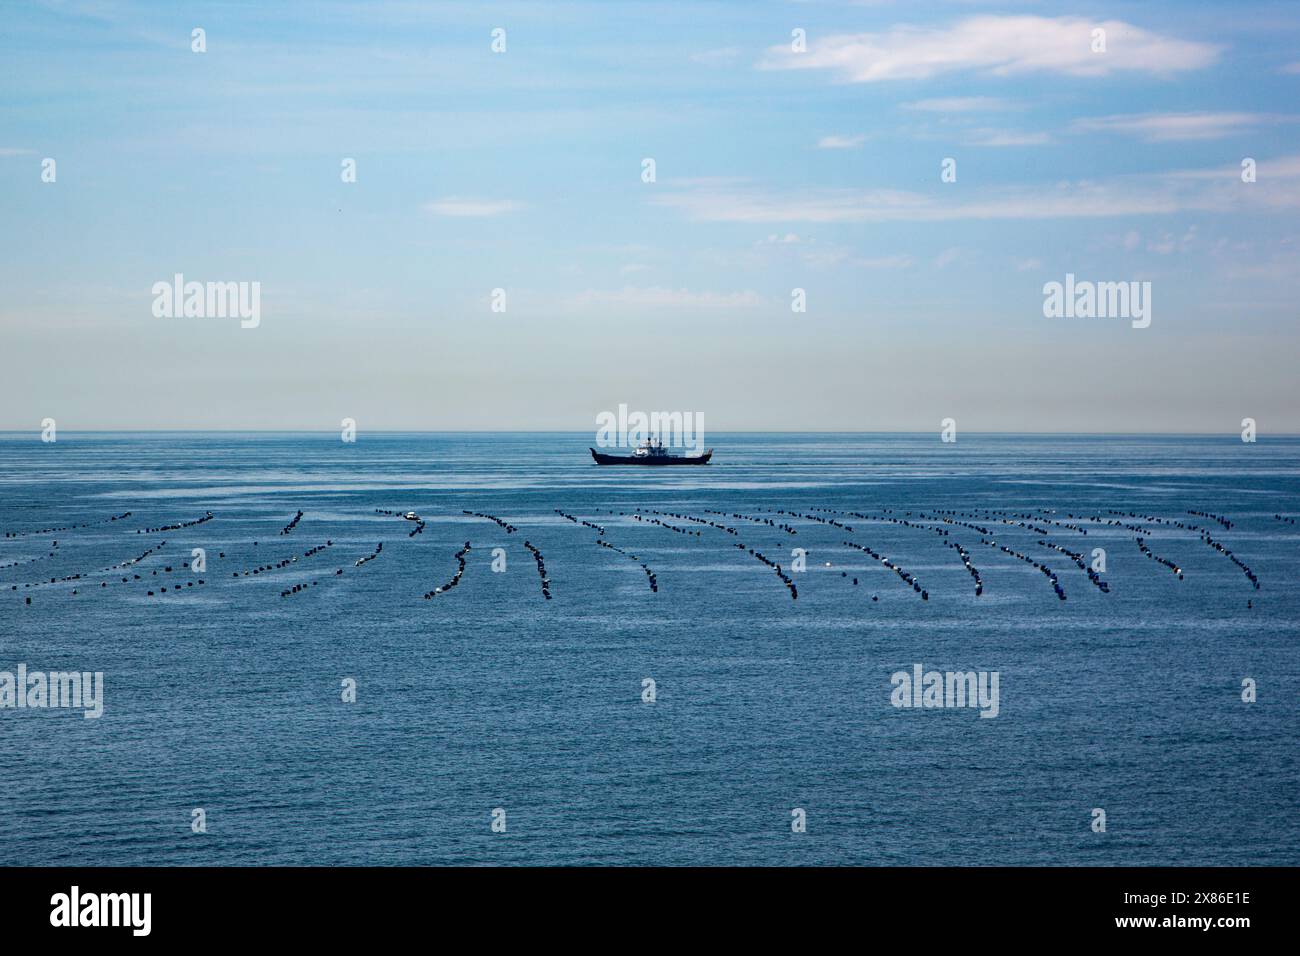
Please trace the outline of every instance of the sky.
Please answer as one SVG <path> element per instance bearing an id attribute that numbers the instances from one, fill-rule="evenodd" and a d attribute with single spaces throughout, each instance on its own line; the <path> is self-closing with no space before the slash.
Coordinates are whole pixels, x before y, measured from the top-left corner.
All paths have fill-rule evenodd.
<path id="1" fill-rule="evenodd" d="M 699 414 L 706 430 L 937 431 L 948 417 L 963 431 L 1237 433 L 1250 416 L 1262 434 L 1300 431 L 1300 4 L 1259 2 L 945 2 L 161 3 L 72 0 L 0 7 L 0 428 L 37 431 L 48 417 L 62 429 L 335 429 L 348 417 L 362 430 L 595 429 L 596 415 L 619 407 Z M 1044 316 L 1045 285 L 1067 277 L 1094 282 L 1149 283 L 1150 320 Z M 187 281 L 259 283 L 256 327 L 232 317 L 157 315 L 155 284 Z"/>

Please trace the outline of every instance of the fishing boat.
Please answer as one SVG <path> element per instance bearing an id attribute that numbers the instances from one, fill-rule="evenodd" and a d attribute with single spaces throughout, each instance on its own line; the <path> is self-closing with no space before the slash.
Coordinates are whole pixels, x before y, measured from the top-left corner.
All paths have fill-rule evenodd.
<path id="1" fill-rule="evenodd" d="M 660 440 L 645 440 L 628 456 L 604 454 L 591 447 L 591 454 L 596 464 L 601 465 L 668 466 L 681 465 L 705 465 L 710 461 L 713 452 L 710 448 L 702 454 L 689 456 L 676 456 L 669 454 Z"/>

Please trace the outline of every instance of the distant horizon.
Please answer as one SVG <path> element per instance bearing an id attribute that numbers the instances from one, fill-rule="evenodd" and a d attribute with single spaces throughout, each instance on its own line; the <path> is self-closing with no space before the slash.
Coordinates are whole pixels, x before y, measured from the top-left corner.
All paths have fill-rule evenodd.
<path id="1" fill-rule="evenodd" d="M 963 436 L 1130 437 L 1169 437 L 1232 438 L 1240 441 L 1240 431 L 1209 432 L 1197 431 L 1049 431 L 1029 430 L 1019 431 L 970 429 L 958 431 L 958 439 Z M 337 435 L 340 429 L 246 428 L 146 428 L 121 429 L 59 428 L 58 435 L 93 434 L 234 434 Z M 568 429 L 490 428 L 472 429 L 428 429 L 358 428 L 358 439 L 367 434 L 401 435 L 405 434 L 428 435 L 523 434 L 581 436 L 595 433 Z M 763 435 L 786 434 L 821 435 L 894 435 L 906 436 L 939 435 L 941 429 L 923 430 L 853 430 L 831 429 L 733 429 L 705 432 L 705 441 L 711 435 Z M 40 429 L 0 429 L 0 436 L 40 436 Z M 1300 433 L 1259 432 L 1256 443 L 1272 438 L 1300 438 Z"/>

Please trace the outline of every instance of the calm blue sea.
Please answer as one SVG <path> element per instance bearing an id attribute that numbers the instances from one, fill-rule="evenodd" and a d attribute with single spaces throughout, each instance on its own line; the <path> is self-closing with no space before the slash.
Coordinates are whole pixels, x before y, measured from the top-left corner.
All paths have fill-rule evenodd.
<path id="1" fill-rule="evenodd" d="M 1300 864 L 1300 591 L 1300 525 L 1276 518 L 1300 514 L 1300 439 L 963 436 L 952 446 L 931 435 L 715 434 L 707 469 L 598 469 L 589 458 L 590 434 L 363 434 L 351 445 L 334 434 L 60 434 L 52 445 L 33 434 L 0 434 L 0 669 L 103 671 L 104 716 L 54 709 L 0 709 L 0 864 Z M 999 673 L 999 714 L 891 706 L 891 674 L 914 667 Z M 1069 556 L 1038 541 L 1106 559 L 1105 594 Z M 799 590 L 792 592 L 749 548 L 780 564 Z M 924 587 L 928 601 L 868 551 L 884 557 Z M 979 597 L 953 541 L 964 547 L 984 586 Z M 465 572 L 453 589 L 423 597 L 452 579 L 466 541 Z M 206 549 L 206 571 L 190 570 L 192 548 Z M 806 810 L 807 832 L 792 832 L 792 809 Z M 1242 702 L 1243 678 L 1257 682 L 1257 702 Z M 1093 808 L 1105 809 L 1106 832 L 1092 832 Z M 793 571 L 792 548 L 807 551 L 806 571 Z M 526 541 L 541 552 L 552 600 Z M 207 833 L 192 832 L 194 809 L 204 809 Z M 340 683 L 351 678 L 357 701 L 344 703 Z M 490 829 L 495 808 L 504 809 L 505 833 Z M 380 511 L 418 511 L 418 525 Z M 504 549 L 505 572 L 491 570 L 495 548 Z M 1065 602 L 1035 562 L 1056 573 Z"/>

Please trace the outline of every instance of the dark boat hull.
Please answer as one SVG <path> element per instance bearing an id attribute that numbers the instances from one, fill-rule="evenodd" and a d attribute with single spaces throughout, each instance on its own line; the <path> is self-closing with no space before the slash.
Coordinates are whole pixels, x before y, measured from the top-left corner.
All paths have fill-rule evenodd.
<path id="1" fill-rule="evenodd" d="M 712 448 L 699 456 L 678 457 L 666 456 L 622 456 L 603 454 L 592 448 L 591 453 L 597 465 L 620 465 L 653 467 L 691 465 L 703 465 L 708 463 L 712 454 Z"/>

